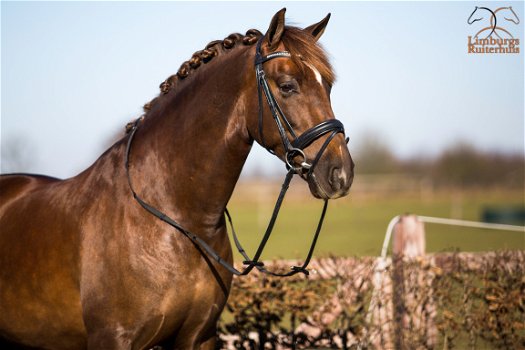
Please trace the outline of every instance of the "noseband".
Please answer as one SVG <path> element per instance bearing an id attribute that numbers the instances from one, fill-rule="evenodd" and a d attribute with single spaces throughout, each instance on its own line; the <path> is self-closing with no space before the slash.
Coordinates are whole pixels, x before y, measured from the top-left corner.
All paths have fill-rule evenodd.
<path id="1" fill-rule="evenodd" d="M 264 63 L 275 58 L 290 58 L 291 54 L 286 51 L 273 52 L 265 56 L 261 55 L 261 46 L 264 35 L 258 42 L 256 47 L 255 68 L 257 81 L 259 108 L 259 132 L 262 144 L 271 154 L 276 153 L 265 144 L 263 133 L 263 105 L 262 94 L 264 93 L 272 115 L 278 129 L 285 152 L 285 160 L 288 171 L 283 184 L 265 233 L 253 258 L 249 257 L 241 245 L 235 232 L 231 217 L 227 209 L 224 210 L 229 223 L 236 247 L 245 260 L 243 263 L 246 267 L 240 271 L 226 261 L 200 237 L 189 231 L 161 211 L 147 203 L 134 191 L 129 170 L 129 160 L 132 142 L 142 118 L 137 119 L 131 126 L 125 154 L 125 165 L 128 184 L 135 200 L 148 212 L 178 230 L 204 251 L 211 257 L 234 275 L 246 275 L 255 268 L 262 272 L 275 276 L 284 277 L 290 276 L 300 273 L 309 274 L 307 267 L 311 259 L 323 223 L 327 208 L 328 200 L 325 199 L 321 215 L 307 257 L 301 266 L 292 266 L 290 271 L 286 273 L 278 273 L 267 270 L 263 262 L 259 261 L 265 246 L 270 237 L 286 193 L 294 174 L 307 173 L 307 178 L 314 176 L 313 171 L 326 148 L 333 138 L 339 133 L 344 133 L 344 127 L 342 123 L 335 119 L 326 120 L 297 136 L 288 120 L 281 109 L 269 87 L 263 68 Z M 331 132 L 312 161 L 308 162 L 304 150 L 316 140 Z M 302 157 L 301 162 L 294 162 L 296 157 Z M 288 138 L 287 130 L 292 137 L 292 141 Z"/>

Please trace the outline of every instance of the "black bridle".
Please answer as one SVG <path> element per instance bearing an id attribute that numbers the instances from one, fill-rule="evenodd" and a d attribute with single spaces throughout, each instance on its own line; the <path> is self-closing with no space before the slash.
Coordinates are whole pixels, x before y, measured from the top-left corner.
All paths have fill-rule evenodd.
<path id="1" fill-rule="evenodd" d="M 280 58 L 290 58 L 291 54 L 287 51 L 280 51 L 271 53 L 265 56 L 261 55 L 261 47 L 264 36 L 258 41 L 256 48 L 255 65 L 256 78 L 258 85 L 259 117 L 259 135 L 261 139 L 262 146 L 266 148 L 270 153 L 275 154 L 266 144 L 263 132 L 263 119 L 262 96 L 263 92 L 278 130 L 285 152 L 285 161 L 288 168 L 293 168 L 296 173 L 307 171 L 307 176 L 311 176 L 315 167 L 321 156 L 332 139 L 339 133 L 344 133 L 344 125 L 338 120 L 334 119 L 326 120 L 306 131 L 298 137 L 281 109 L 270 88 L 263 68 L 263 64 L 271 59 Z M 312 162 L 308 164 L 304 151 L 311 143 L 326 134 L 331 132 L 331 134 L 324 143 Z M 303 160 L 297 166 L 293 159 L 298 156 Z M 288 139 L 287 130 L 294 140 Z"/>
<path id="2" fill-rule="evenodd" d="M 246 259 L 242 262 L 246 267 L 240 271 L 226 261 L 222 259 L 220 255 L 202 239 L 188 230 L 159 210 L 145 202 L 134 190 L 129 170 L 129 161 L 132 142 L 142 117 L 136 120 L 131 127 L 126 149 L 125 160 L 125 166 L 129 186 L 135 200 L 148 212 L 178 230 L 211 257 L 234 275 L 246 275 L 255 268 L 262 272 L 276 276 L 285 277 L 294 275 L 300 272 L 309 275 L 307 267 L 312 257 L 327 209 L 328 200 L 325 199 L 322 211 L 307 257 L 301 266 L 292 266 L 290 271 L 286 273 L 278 273 L 267 270 L 263 262 L 259 260 L 272 232 L 283 201 L 293 176 L 307 171 L 307 178 L 313 176 L 313 170 L 332 139 L 339 133 L 344 133 L 344 125 L 336 119 L 327 120 L 309 129 L 297 137 L 291 125 L 281 109 L 270 89 L 263 68 L 263 63 L 276 58 L 288 58 L 292 55 L 286 51 L 275 52 L 265 56 L 261 55 L 261 45 L 264 35 L 256 45 L 255 67 L 257 82 L 259 106 L 259 132 L 262 144 L 270 153 L 275 154 L 275 152 L 266 146 L 263 135 L 263 111 L 262 94 L 264 93 L 272 115 L 278 129 L 285 152 L 285 160 L 288 170 L 265 233 L 253 258 L 249 257 L 241 245 L 236 234 L 231 217 L 226 208 L 225 213 L 232 231 L 235 244 L 239 252 Z M 316 140 L 329 133 L 331 133 L 321 147 L 314 159 L 309 163 L 303 150 Z M 297 163 L 293 160 L 298 156 L 302 158 L 301 162 Z M 293 138 L 292 142 L 288 137 L 286 128 Z"/>

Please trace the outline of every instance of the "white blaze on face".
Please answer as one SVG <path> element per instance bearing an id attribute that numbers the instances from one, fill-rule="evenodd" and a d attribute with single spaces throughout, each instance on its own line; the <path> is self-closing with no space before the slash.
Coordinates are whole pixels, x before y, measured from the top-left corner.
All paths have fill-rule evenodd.
<path id="1" fill-rule="evenodd" d="M 303 61 L 307 67 L 311 69 L 313 72 L 315 76 L 318 83 L 322 86 L 323 86 L 322 77 L 320 73 L 314 66 L 307 62 Z"/>

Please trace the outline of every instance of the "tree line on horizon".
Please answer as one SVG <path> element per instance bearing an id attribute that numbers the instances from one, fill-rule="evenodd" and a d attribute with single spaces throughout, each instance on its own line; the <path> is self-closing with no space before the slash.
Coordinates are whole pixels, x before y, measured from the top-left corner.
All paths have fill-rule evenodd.
<path id="1" fill-rule="evenodd" d="M 378 138 L 374 137 L 367 137 L 356 149 L 354 158 L 356 163 L 356 177 L 360 174 L 380 174 L 384 175 L 393 174 L 407 174 L 431 180 L 434 185 L 442 186 L 468 188 L 481 187 L 497 187 L 523 190 L 525 186 L 525 157 L 523 153 L 509 153 L 487 150 L 482 150 L 466 142 L 458 142 L 451 145 L 435 156 L 415 156 L 407 158 L 402 158 L 395 155 L 389 146 Z"/>

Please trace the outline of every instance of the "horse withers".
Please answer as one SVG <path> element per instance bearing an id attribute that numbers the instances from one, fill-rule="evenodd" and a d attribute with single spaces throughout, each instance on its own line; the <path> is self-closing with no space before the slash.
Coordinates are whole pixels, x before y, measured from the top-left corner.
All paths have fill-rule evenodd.
<path id="1" fill-rule="evenodd" d="M 221 41 L 213 41 L 182 65 L 178 72 L 161 83 L 161 94 L 145 106 L 145 115 L 134 123 L 133 130 L 112 146 L 90 167 L 75 177 L 65 180 L 33 175 L 3 175 L 0 180 L 0 335 L 6 348 L 79 349 L 146 349 L 156 345 L 174 349 L 211 349 L 215 347 L 216 324 L 228 297 L 233 273 L 219 262 L 232 263 L 232 253 L 223 213 L 254 141 L 267 148 L 307 181 L 313 196 L 327 200 L 347 195 L 352 182 L 353 163 L 347 148 L 341 123 L 335 120 L 329 97 L 334 74 L 324 52 L 316 43 L 325 30 L 329 17 L 304 29 L 286 26 L 284 9 L 275 14 L 266 33 L 250 30 L 245 35 L 233 34 Z M 190 239 L 144 208 L 144 201 L 152 208 L 158 208 L 196 238 Z"/>

